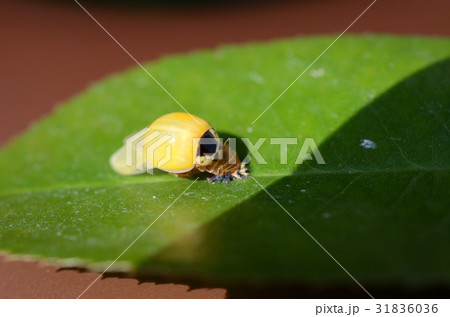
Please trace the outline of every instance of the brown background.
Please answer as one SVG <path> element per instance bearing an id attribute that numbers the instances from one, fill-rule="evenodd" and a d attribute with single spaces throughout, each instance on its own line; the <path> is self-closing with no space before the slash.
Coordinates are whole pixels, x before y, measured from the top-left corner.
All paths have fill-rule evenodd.
<path id="1" fill-rule="evenodd" d="M 0 106 L 0 145 L 22 131 L 32 122 L 51 112 L 54 106 L 80 92 L 93 82 L 109 74 L 134 66 L 134 62 L 72 1 L 44 1 L 2 0 L 0 18 Z M 101 5 L 79 0 L 139 61 L 151 60 L 175 52 L 185 52 L 201 48 L 209 48 L 224 44 L 320 33 L 340 33 L 370 4 L 372 0 L 329 0 L 271 1 L 189 8 L 171 7 L 160 8 L 150 7 L 133 8 Z M 150 278 L 140 279 L 115 276 L 107 276 L 99 280 L 84 296 L 98 298 L 210 298 L 239 297 L 294 297 L 298 296 L 339 297 L 333 290 L 300 290 L 301 286 L 278 287 L 227 287 L 176 281 L 178 284 Z M 351 28 L 349 32 L 366 32 L 449 36 L 450 32 L 449 18 L 450 2 L 446 0 L 378 0 L 368 12 Z M 55 266 L 36 262 L 14 261 L 4 255 L 0 260 L 0 297 L 13 298 L 76 298 L 98 275 L 94 273 L 71 270 L 62 270 Z M 344 294 L 364 297 L 364 293 L 351 289 Z M 413 290 L 404 295 L 414 296 Z M 392 289 L 393 296 L 399 293 Z"/>

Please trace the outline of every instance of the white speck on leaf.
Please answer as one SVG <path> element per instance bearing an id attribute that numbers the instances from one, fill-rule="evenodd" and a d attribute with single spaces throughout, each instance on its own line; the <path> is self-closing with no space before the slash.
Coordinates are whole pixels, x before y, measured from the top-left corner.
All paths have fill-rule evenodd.
<path id="1" fill-rule="evenodd" d="M 318 68 L 320 69 L 315 69 L 310 72 L 311 77 L 316 78 L 323 76 L 325 74 L 325 70 L 322 68 Z"/>
<path id="2" fill-rule="evenodd" d="M 252 133 L 253 132 L 253 128 L 252 127 L 248 127 L 247 130 L 248 133 Z"/>
<path id="3" fill-rule="evenodd" d="M 362 147 L 366 149 L 376 149 L 377 147 L 376 143 L 370 140 L 366 139 L 362 139 L 360 145 Z"/>
<path id="4" fill-rule="evenodd" d="M 146 86 L 147 84 L 147 78 L 141 77 L 137 79 L 136 82 L 137 86 L 141 88 Z"/>
<path id="5" fill-rule="evenodd" d="M 262 76 L 255 72 L 250 72 L 248 76 L 250 80 L 256 83 L 261 84 L 265 82 L 264 78 Z"/>
<path id="6" fill-rule="evenodd" d="M 330 214 L 328 213 L 324 213 L 323 212 L 322 217 L 327 219 L 330 218 Z"/>
<path id="7" fill-rule="evenodd" d="M 307 192 L 306 191 L 306 189 L 301 189 L 300 191 L 303 193 Z"/>

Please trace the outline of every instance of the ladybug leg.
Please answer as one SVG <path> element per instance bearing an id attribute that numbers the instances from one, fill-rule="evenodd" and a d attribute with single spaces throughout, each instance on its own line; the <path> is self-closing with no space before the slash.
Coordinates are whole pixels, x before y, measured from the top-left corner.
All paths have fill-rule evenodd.
<path id="1" fill-rule="evenodd" d="M 241 163 L 241 165 L 238 171 L 236 172 L 242 177 L 240 178 L 248 177 L 249 175 L 249 170 L 245 163 Z"/>
<path id="2" fill-rule="evenodd" d="M 220 175 L 215 175 L 207 178 L 208 182 L 213 184 L 214 183 L 218 182 L 229 183 L 233 180 L 233 178 L 231 174 L 218 174 Z"/>
<path id="3" fill-rule="evenodd" d="M 233 178 L 234 179 L 241 179 L 249 176 L 249 172 L 247 166 L 244 164 L 246 163 L 241 163 L 241 164 L 238 170 L 237 170 L 231 174 Z"/>

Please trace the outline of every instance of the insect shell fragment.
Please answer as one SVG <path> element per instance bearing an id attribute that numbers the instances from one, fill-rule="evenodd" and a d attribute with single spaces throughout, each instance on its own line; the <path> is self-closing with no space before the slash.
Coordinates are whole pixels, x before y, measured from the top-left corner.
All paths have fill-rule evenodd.
<path id="1" fill-rule="evenodd" d="M 248 170 L 245 164 L 240 161 L 236 152 L 220 139 L 216 131 L 208 122 L 201 118 L 187 113 L 170 113 L 157 119 L 148 127 L 126 138 L 123 146 L 110 156 L 110 164 L 114 171 L 122 175 L 137 175 L 156 168 L 181 177 L 190 177 L 198 173 L 205 172 L 211 174 L 208 178 L 209 183 L 222 182 L 228 183 L 235 179 L 240 179 L 248 176 Z"/>

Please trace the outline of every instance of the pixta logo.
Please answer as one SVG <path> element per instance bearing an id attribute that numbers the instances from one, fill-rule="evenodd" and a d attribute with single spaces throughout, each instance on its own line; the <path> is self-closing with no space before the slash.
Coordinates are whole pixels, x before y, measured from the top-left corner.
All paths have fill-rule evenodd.
<path id="1" fill-rule="evenodd" d="M 178 159 L 173 154 L 173 136 L 159 131 L 153 131 L 146 128 L 126 139 L 126 166 L 133 167 L 142 172 L 153 174 L 153 168 L 160 168 L 173 159 Z M 268 163 L 261 149 L 263 145 L 270 145 L 277 148 L 278 156 L 278 160 L 277 164 L 283 165 L 295 163 L 297 165 L 302 164 L 306 161 L 316 161 L 317 164 L 325 164 L 325 161 L 320 151 L 313 138 L 305 138 L 304 140 L 297 138 L 260 138 L 253 142 L 248 138 L 239 138 L 247 149 L 248 155 L 241 161 L 247 164 L 254 159 L 253 164 L 259 164 L 264 165 Z M 192 162 L 198 163 L 200 149 L 202 149 L 203 157 L 213 162 L 224 159 L 224 154 L 221 150 L 225 143 L 232 151 L 226 151 L 227 158 L 227 162 L 232 163 L 236 162 L 236 145 L 238 139 L 234 138 L 223 139 L 201 138 L 193 138 L 188 153 L 192 156 Z M 294 162 L 289 162 L 288 151 L 299 151 Z M 269 151 L 265 150 L 264 153 L 271 152 L 271 160 L 273 165 L 273 156 L 274 150 Z"/>
<path id="2" fill-rule="evenodd" d="M 147 128 L 144 128 L 126 140 L 126 162 L 127 166 L 136 168 L 137 170 L 151 174 L 153 174 L 153 168 L 159 168 L 171 160 L 172 151 L 170 141 L 173 137 L 171 135 L 156 131 L 152 131 Z"/>

